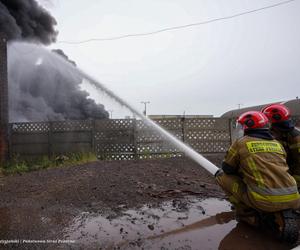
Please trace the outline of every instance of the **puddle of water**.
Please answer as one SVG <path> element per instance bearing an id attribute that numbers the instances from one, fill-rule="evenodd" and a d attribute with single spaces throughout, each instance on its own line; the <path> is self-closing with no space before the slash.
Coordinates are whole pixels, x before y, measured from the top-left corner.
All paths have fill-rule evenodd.
<path id="1" fill-rule="evenodd" d="M 104 216 L 96 216 L 92 214 L 84 213 L 77 217 L 74 223 L 67 230 L 67 239 L 71 239 L 84 244 L 96 244 L 100 242 L 103 247 L 113 246 L 111 247 L 124 246 L 128 243 L 132 246 L 136 241 L 140 245 L 141 242 L 147 241 L 147 238 L 163 234 L 170 231 L 181 228 L 210 217 L 222 211 L 230 211 L 230 204 L 225 201 L 217 199 L 200 200 L 192 198 L 181 200 L 177 199 L 170 202 L 165 202 L 158 208 L 152 208 L 148 206 L 144 206 L 137 210 L 128 210 L 124 212 L 122 216 L 114 219 L 110 219 Z M 233 221 L 227 225 L 222 227 L 229 227 L 225 230 L 225 234 L 233 228 L 236 223 Z M 214 218 L 206 224 L 204 222 L 203 227 L 213 225 L 218 223 Z M 232 213 L 229 220 L 233 220 Z"/>
<path id="2" fill-rule="evenodd" d="M 238 223 L 234 220 L 234 213 L 230 210 L 230 205 L 227 201 L 216 199 L 201 200 L 193 198 L 187 198 L 164 203 L 158 208 L 153 208 L 148 206 L 144 206 L 137 210 L 128 210 L 124 212 L 122 216 L 111 219 L 107 217 L 84 213 L 80 215 L 66 231 L 66 239 L 75 240 L 78 244 L 90 248 L 119 249 L 202 249 L 219 249 L 223 250 L 228 249 L 272 249 L 276 250 L 289 248 L 258 229 L 254 229 L 244 224 Z"/>

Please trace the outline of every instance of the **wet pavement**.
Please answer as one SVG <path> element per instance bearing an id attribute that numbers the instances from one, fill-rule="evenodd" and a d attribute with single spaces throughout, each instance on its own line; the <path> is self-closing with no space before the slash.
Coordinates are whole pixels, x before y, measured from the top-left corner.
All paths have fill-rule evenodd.
<path id="1" fill-rule="evenodd" d="M 112 215 L 115 219 L 117 215 L 124 216 L 123 212 L 131 208 L 139 208 L 145 204 L 156 204 L 156 208 L 165 201 L 173 199 L 179 199 L 188 195 L 200 198 L 224 198 L 224 193 L 216 183 L 214 178 L 197 164 L 186 158 L 163 159 L 130 161 L 101 161 L 75 166 L 60 168 L 54 168 L 9 176 L 0 178 L 0 240 L 12 239 L 53 240 L 64 240 L 64 230 L 77 222 L 84 224 L 101 215 L 105 218 L 109 216 L 106 229 L 113 226 Z M 50 249 L 57 249 L 57 244 L 27 244 L 28 249 L 40 249 L 46 247 Z M 145 232 L 142 238 L 160 233 L 146 227 Z M 222 155 L 215 155 L 210 158 L 214 164 L 220 163 L 223 157 Z M 107 242 L 108 236 L 97 232 L 98 240 Z M 116 242 L 120 242 L 125 235 L 117 231 Z M 75 244 L 69 245 L 64 244 L 60 249 L 73 248 Z M 171 229 L 175 229 L 179 225 L 175 224 Z M 15 247 L 14 243 L 8 246 Z M 132 239 L 136 240 L 136 234 Z M 23 244 L 21 249 L 25 249 Z"/>
<path id="2" fill-rule="evenodd" d="M 77 248 L 98 249 L 204 249 L 202 250 L 211 249 L 256 249 L 254 250 L 267 249 L 277 250 L 284 249 L 290 249 L 290 247 L 280 242 L 267 233 L 249 226 L 242 223 L 237 223 L 231 210 L 229 203 L 223 200 L 213 198 L 204 200 L 197 199 L 190 197 L 186 197 L 183 199 L 175 199 L 171 201 L 162 203 L 159 207 L 153 207 L 150 205 L 146 205 L 136 210 L 131 209 L 123 212 L 121 216 L 112 214 L 105 216 L 101 216 L 90 213 L 83 213 L 75 219 L 71 225 L 65 231 L 65 238 L 71 240 L 75 240 Z"/>

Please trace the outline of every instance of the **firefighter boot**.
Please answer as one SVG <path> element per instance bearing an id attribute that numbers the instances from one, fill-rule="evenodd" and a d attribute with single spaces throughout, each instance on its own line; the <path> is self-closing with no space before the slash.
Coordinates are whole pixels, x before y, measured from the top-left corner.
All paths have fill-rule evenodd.
<path id="1" fill-rule="evenodd" d="M 266 226 L 274 232 L 279 239 L 288 243 L 292 244 L 297 242 L 299 235 L 298 227 L 297 222 L 297 216 L 294 212 L 293 210 L 284 210 L 282 211 L 265 214 L 263 216 L 263 221 Z"/>
<path id="2" fill-rule="evenodd" d="M 235 216 L 237 221 L 246 223 L 251 226 L 255 227 L 259 227 L 260 225 L 260 218 L 256 210 L 253 209 L 248 207 L 235 207 Z"/>

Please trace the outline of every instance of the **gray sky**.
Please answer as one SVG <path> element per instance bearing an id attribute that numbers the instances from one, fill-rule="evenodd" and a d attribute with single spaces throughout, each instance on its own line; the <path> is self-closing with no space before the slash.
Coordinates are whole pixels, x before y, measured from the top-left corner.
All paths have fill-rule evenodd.
<path id="1" fill-rule="evenodd" d="M 144 109 L 140 101 L 145 100 L 150 101 L 149 114 L 183 114 L 211 114 L 218 116 L 231 109 L 236 109 L 241 102 L 242 107 L 295 98 L 300 95 L 300 69 L 300 0 L 289 4 L 232 19 L 180 30 L 166 32 L 146 37 L 127 38 L 113 41 L 95 42 L 73 45 L 58 43 L 51 46 L 55 48 L 61 48 L 78 66 L 94 76 L 119 95 L 141 110 Z M 59 33 L 58 40 L 71 41 L 85 40 L 91 38 L 103 38 L 127 34 L 148 32 L 166 27 L 182 25 L 226 16 L 280 2 L 272 0 L 129 0 L 77 0 L 67 1 L 55 0 L 50 4 L 46 0 L 46 6 L 57 20 Z M 93 98 L 98 98 L 97 94 L 92 94 Z"/>

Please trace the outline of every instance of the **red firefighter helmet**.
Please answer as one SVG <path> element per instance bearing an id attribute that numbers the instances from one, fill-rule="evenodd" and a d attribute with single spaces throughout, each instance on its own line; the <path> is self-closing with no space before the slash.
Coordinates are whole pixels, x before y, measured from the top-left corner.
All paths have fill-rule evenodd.
<path id="1" fill-rule="evenodd" d="M 290 111 L 285 105 L 281 104 L 272 104 L 262 109 L 262 111 L 269 119 L 271 123 L 274 123 L 286 121 L 290 119 Z"/>
<path id="2" fill-rule="evenodd" d="M 266 115 L 265 116 L 262 112 L 256 111 L 249 111 L 240 115 L 236 122 L 240 123 L 242 125 L 244 130 L 247 129 L 254 129 L 265 128 L 269 123 L 269 121 Z"/>

